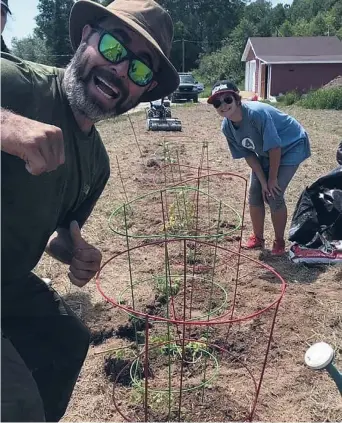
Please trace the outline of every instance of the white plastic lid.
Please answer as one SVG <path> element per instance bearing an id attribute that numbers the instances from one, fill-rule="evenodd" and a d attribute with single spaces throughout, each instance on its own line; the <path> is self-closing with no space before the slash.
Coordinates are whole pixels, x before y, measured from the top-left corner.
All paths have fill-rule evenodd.
<path id="1" fill-rule="evenodd" d="M 324 342 L 320 342 L 313 345 L 306 351 L 305 356 L 305 362 L 307 366 L 315 370 L 324 369 L 327 365 L 331 363 L 334 357 L 334 351 L 332 347 L 328 344 Z"/>

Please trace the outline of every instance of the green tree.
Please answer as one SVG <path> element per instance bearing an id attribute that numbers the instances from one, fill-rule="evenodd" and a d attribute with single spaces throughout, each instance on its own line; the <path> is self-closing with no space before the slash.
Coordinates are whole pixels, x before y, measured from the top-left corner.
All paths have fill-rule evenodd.
<path id="1" fill-rule="evenodd" d="M 305 17 L 308 21 L 313 19 L 320 11 L 326 11 L 329 7 L 328 5 L 331 0 L 293 0 L 290 10 L 289 16 L 291 23 L 295 23 L 299 19 Z"/>
<path id="2" fill-rule="evenodd" d="M 223 36 L 223 40 L 220 47 L 213 51 L 214 45 L 202 42 L 202 52 L 199 57 L 197 75 L 199 79 L 208 84 L 222 77 L 231 77 L 237 82 L 242 81 L 244 70 L 244 65 L 241 61 L 241 56 L 247 40 L 251 36 L 281 36 L 285 37 L 296 36 L 337 35 L 342 39 L 342 0 L 293 0 L 292 5 L 279 4 L 275 7 L 267 0 L 246 1 L 240 20 L 233 29 L 229 28 L 228 35 Z M 193 1 L 197 4 L 205 4 L 213 9 L 211 13 L 215 14 L 219 10 L 225 16 L 218 6 L 219 2 L 212 1 L 209 6 L 209 0 Z M 204 40 L 211 14 L 201 15 L 201 30 Z M 182 30 L 188 34 L 193 33 L 188 24 L 188 20 L 184 18 L 185 14 L 182 19 L 184 23 Z M 179 13 L 181 5 L 181 0 L 168 0 L 170 5 L 178 3 L 175 14 Z M 220 35 L 222 38 L 222 32 L 216 31 Z"/>
<path id="3" fill-rule="evenodd" d="M 255 36 L 257 33 L 257 28 L 245 18 L 243 18 L 227 39 L 223 41 L 223 44 L 221 48 L 213 53 L 201 56 L 197 75 L 204 83 L 209 85 L 219 79 L 231 79 L 237 83 L 239 83 L 243 80 L 244 70 L 244 63 L 240 60 L 247 41 L 249 37 Z"/>
<path id="4" fill-rule="evenodd" d="M 239 22 L 243 11 L 244 4 L 243 0 L 159 0 L 159 2 L 170 14 L 174 23 L 174 43 L 171 54 L 171 60 L 176 65 L 177 69 L 181 70 L 183 49 L 181 40 L 186 38 L 185 47 L 185 68 L 188 70 L 196 66 L 197 60 L 201 53 L 208 53 L 213 51 L 220 47 L 222 39 L 226 38 L 236 26 Z"/>
<path id="5" fill-rule="evenodd" d="M 329 25 L 329 29 L 330 29 L 330 25 L 334 25 L 333 26 L 336 31 L 337 32 L 342 30 L 342 1 L 341 3 L 340 1 L 335 3 L 331 9 L 326 13 L 327 19 L 327 24 Z"/>
<path id="6" fill-rule="evenodd" d="M 281 26 L 278 31 L 279 35 L 280 36 L 285 37 L 289 37 L 294 35 L 294 30 L 292 24 L 291 25 L 290 21 L 286 20 Z"/>
<path id="7" fill-rule="evenodd" d="M 12 40 L 12 53 L 16 56 L 26 60 L 48 65 L 52 65 L 53 61 L 51 57 L 51 53 L 47 47 L 44 40 L 35 35 L 31 35 L 26 37 L 19 39 L 15 37 Z"/>
<path id="8" fill-rule="evenodd" d="M 286 21 L 288 13 L 287 12 L 288 9 L 285 8 L 283 4 L 278 4 L 271 10 L 270 15 L 270 23 L 272 31 L 272 34 L 278 36 L 278 31 L 282 24 Z"/>
<path id="9" fill-rule="evenodd" d="M 39 14 L 35 19 L 37 25 L 34 32 L 36 36 L 44 40 L 47 47 L 51 52 L 53 59 L 53 63 L 55 66 L 64 67 L 70 60 L 73 53 L 69 38 L 69 19 L 70 11 L 74 3 L 74 0 L 39 0 L 38 7 Z"/>
<path id="10" fill-rule="evenodd" d="M 271 18 L 272 10 L 272 3 L 268 1 L 262 0 L 257 0 L 252 3 L 246 6 L 244 10 L 243 17 L 245 19 L 255 26 L 258 36 L 272 36 L 272 22 Z"/>
<path id="11" fill-rule="evenodd" d="M 316 36 L 323 35 L 327 35 L 328 31 L 328 27 L 325 18 L 325 17 L 321 12 L 317 14 L 317 15 L 310 23 L 311 30 L 311 34 L 309 35 Z"/>
<path id="12" fill-rule="evenodd" d="M 293 26 L 292 24 L 292 35 L 295 36 L 299 37 L 300 36 L 312 36 L 312 27 L 311 23 L 306 20 L 307 19 L 301 18 L 303 19 L 299 19 Z"/>

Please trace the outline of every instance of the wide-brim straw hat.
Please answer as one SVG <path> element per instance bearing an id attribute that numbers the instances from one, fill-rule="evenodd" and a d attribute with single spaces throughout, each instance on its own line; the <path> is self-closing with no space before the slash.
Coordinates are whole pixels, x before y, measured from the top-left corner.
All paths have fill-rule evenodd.
<path id="1" fill-rule="evenodd" d="M 169 59 L 173 40 L 173 24 L 170 16 L 162 7 L 152 0 L 115 0 L 106 7 L 94 2 L 86 0 L 79 0 L 74 5 L 71 11 L 70 18 L 70 38 L 73 49 L 76 50 L 81 43 L 82 35 L 82 31 L 85 25 L 95 23 L 104 18 L 111 18 L 130 27 L 134 31 L 143 37 L 151 47 L 159 56 L 159 70 L 156 78 L 158 85 L 153 89 L 143 94 L 140 101 L 153 101 L 169 95 L 179 86 L 179 75 Z"/>

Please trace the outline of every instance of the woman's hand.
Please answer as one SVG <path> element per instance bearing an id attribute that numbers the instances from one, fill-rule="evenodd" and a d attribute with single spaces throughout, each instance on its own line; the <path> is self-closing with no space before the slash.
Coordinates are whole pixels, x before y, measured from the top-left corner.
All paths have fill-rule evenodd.
<path id="1" fill-rule="evenodd" d="M 271 197 L 272 196 L 274 198 L 282 192 L 280 187 L 279 187 L 277 178 L 273 179 L 268 179 L 268 183 L 267 184 L 269 193 L 269 197 Z"/>
<path id="2" fill-rule="evenodd" d="M 267 182 L 266 181 L 262 183 L 261 182 L 262 193 L 263 201 L 266 203 L 268 203 L 268 200 L 271 195 L 269 190 Z"/>

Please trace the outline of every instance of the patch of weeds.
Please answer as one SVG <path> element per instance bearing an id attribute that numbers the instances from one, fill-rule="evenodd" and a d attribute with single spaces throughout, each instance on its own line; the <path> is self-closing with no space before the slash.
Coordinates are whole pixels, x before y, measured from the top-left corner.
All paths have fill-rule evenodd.
<path id="1" fill-rule="evenodd" d="M 163 275 L 158 275 L 153 277 L 153 279 L 155 284 L 156 290 L 159 296 L 158 298 L 159 302 L 164 303 L 165 303 L 170 296 L 174 296 L 177 295 L 180 289 L 180 284 L 181 280 L 180 278 L 176 278 L 171 276 L 171 278 L 167 278 Z"/>
<path id="2" fill-rule="evenodd" d="M 165 392 L 161 391 L 154 392 L 153 390 L 148 390 L 148 405 L 152 410 L 159 411 L 163 411 L 167 410 L 169 406 L 169 401 L 173 406 L 174 399 L 173 394 L 166 391 Z M 133 387 L 130 398 L 130 401 L 134 404 L 140 405 L 144 403 L 145 399 L 145 389 L 143 381 L 134 382 Z"/>
<path id="3" fill-rule="evenodd" d="M 277 98 L 277 101 L 287 106 L 292 105 L 296 103 L 300 100 L 301 96 L 301 95 L 299 92 L 295 91 L 292 91 L 288 92 L 284 95 L 280 97 Z"/>
<path id="4" fill-rule="evenodd" d="M 171 163 L 176 163 L 177 161 L 176 159 L 172 157 L 168 142 L 164 142 L 163 145 L 163 161 L 166 163 L 173 164 Z"/>
<path id="5" fill-rule="evenodd" d="M 151 342 L 158 345 L 157 350 L 162 354 L 174 358 L 178 357 L 180 360 L 182 357 L 182 347 L 179 342 L 174 341 L 169 339 L 167 335 L 162 336 L 155 336 L 151 337 Z M 203 356 L 203 353 L 209 353 L 209 348 L 205 345 L 206 338 L 201 338 L 204 342 L 192 341 L 185 343 L 184 348 L 184 360 L 188 362 L 194 362 L 198 359 Z"/>
<path id="6" fill-rule="evenodd" d="M 185 351 L 190 354 L 191 360 L 193 362 L 194 362 L 205 354 L 209 353 L 209 349 L 204 342 L 192 341 L 191 341 L 187 343 L 185 347 Z"/>
<path id="7" fill-rule="evenodd" d="M 192 201 L 188 197 L 187 192 L 182 191 L 177 193 L 175 199 L 169 208 L 169 212 L 168 214 L 169 218 L 165 225 L 167 231 L 173 234 L 181 233 L 185 230 L 190 234 L 195 228 L 195 209 Z"/>
<path id="8" fill-rule="evenodd" d="M 315 91 L 310 92 L 298 102 L 298 105 L 308 109 L 327 109 L 342 110 L 342 87 L 333 87 L 335 88 L 323 89 L 319 89 Z"/>
<path id="9" fill-rule="evenodd" d="M 193 250 L 190 250 L 187 254 L 186 260 L 188 264 L 193 265 L 198 264 L 202 264 L 203 262 L 200 256 L 199 257 L 199 253 Z"/>

